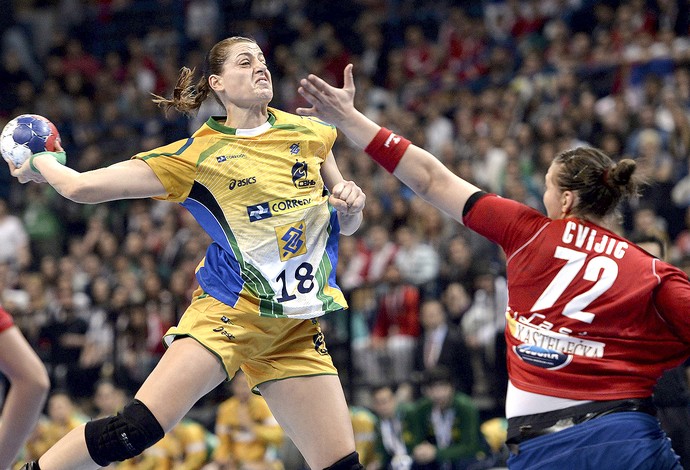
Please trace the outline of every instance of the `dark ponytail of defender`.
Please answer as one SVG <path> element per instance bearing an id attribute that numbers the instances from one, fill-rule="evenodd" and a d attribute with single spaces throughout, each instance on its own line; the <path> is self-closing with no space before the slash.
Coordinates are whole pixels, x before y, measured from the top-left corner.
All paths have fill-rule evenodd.
<path id="1" fill-rule="evenodd" d="M 210 93 L 222 107 L 226 107 L 208 84 L 209 75 L 221 75 L 231 47 L 237 43 L 244 42 L 257 43 L 253 39 L 239 36 L 234 36 L 223 40 L 215 44 L 207 55 L 204 68 L 206 72 L 194 83 L 195 69 L 190 69 L 186 67 L 182 67 L 171 98 L 166 98 L 153 94 L 153 102 L 164 108 L 166 112 L 172 108 L 188 116 L 193 116 Z"/>
<path id="2" fill-rule="evenodd" d="M 579 201 L 573 210 L 573 215 L 585 218 L 589 215 L 602 218 L 614 213 L 621 201 L 625 198 L 637 196 L 643 180 L 635 175 L 636 163 L 630 159 L 623 159 L 617 163 L 599 149 L 583 147 L 579 147 L 559 153 L 553 161 L 561 166 L 556 177 L 556 183 L 561 190 L 577 191 Z"/>

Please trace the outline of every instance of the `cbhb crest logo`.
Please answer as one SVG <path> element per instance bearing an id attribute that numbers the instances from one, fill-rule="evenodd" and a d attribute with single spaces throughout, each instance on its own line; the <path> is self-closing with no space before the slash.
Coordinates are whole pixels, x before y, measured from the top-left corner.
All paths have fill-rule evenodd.
<path id="1" fill-rule="evenodd" d="M 316 185 L 316 181 L 308 178 L 308 164 L 304 161 L 297 161 L 293 166 L 291 171 L 293 184 L 296 188 L 300 188 L 311 187 Z"/>

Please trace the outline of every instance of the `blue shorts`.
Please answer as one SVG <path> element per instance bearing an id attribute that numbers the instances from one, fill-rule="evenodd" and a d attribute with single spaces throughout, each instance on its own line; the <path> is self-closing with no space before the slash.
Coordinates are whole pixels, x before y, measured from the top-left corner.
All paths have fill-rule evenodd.
<path id="1" fill-rule="evenodd" d="M 507 463 L 510 470 L 526 470 L 530 469 L 549 470 L 632 470 L 682 470 L 678 457 L 671 448 L 671 443 L 662 430 L 656 418 L 648 414 L 640 412 L 620 412 L 604 416 L 579 424 L 558 432 L 530 439 L 519 444 L 519 455 L 511 454 Z"/>

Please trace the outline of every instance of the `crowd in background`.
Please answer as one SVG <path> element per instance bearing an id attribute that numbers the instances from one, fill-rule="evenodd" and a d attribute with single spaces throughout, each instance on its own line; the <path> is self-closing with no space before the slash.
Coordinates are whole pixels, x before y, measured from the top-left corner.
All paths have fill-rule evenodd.
<path id="1" fill-rule="evenodd" d="M 312 72 L 341 85 L 344 65 L 353 62 L 359 110 L 430 151 L 458 174 L 482 188 L 541 209 L 545 171 L 558 151 L 581 145 L 598 146 L 615 159 L 632 157 L 649 182 L 639 200 L 622 208 L 619 231 L 628 236 L 655 235 L 668 244 L 669 260 L 690 272 L 690 2 L 683 0 L 476 0 L 472 1 L 372 0 L 317 2 L 302 0 L 0 0 L 1 59 L 0 64 L 0 127 L 18 114 L 35 113 L 48 117 L 58 127 L 70 166 L 85 171 L 126 159 L 138 152 L 186 137 L 210 115 L 221 111 L 210 99 L 193 120 L 174 113 L 165 114 L 151 102 L 151 93 L 169 96 L 181 66 L 203 68 L 203 52 L 224 36 L 241 35 L 255 38 L 267 56 L 275 94 L 272 106 L 291 112 L 305 103 L 297 92 L 299 79 Z M 162 353 L 161 335 L 182 315 L 195 285 L 194 270 L 210 240 L 186 211 L 174 204 L 143 200 L 87 206 L 71 203 L 43 184 L 18 185 L 4 165 L 0 166 L 0 290 L 3 303 L 48 367 L 54 387 L 83 407 L 91 402 L 98 382 L 108 378 L 129 394 L 136 390 Z M 350 304 L 350 312 L 323 318 L 327 342 L 354 405 L 369 405 L 368 390 L 389 381 L 409 386 L 410 401 L 420 396 L 423 371 L 440 364 L 450 368 L 454 388 L 472 398 L 485 419 L 501 416 L 506 383 L 503 332 L 506 295 L 502 253 L 494 246 L 422 201 L 341 137 L 333 148 L 340 170 L 368 194 L 363 225 L 353 237 L 342 237 L 337 276 Z M 209 427 L 213 420 L 204 410 L 226 398 L 227 390 L 212 393 L 195 411 Z"/>

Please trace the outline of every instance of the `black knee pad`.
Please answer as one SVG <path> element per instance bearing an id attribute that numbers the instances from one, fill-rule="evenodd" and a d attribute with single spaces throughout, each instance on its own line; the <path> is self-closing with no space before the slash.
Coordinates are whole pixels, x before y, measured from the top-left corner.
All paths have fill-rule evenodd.
<path id="1" fill-rule="evenodd" d="M 365 468 L 361 464 L 359 460 L 359 456 L 357 452 L 353 452 L 349 454 L 336 462 L 332 465 L 323 470 L 362 470 Z"/>
<path id="2" fill-rule="evenodd" d="M 114 417 L 105 418 L 88 422 L 85 428 L 86 445 L 93 461 L 102 467 L 106 467 L 112 462 L 125 460 L 136 456 L 164 437 L 164 431 L 159 423 L 147 407 L 141 402 L 135 399 Z"/>

